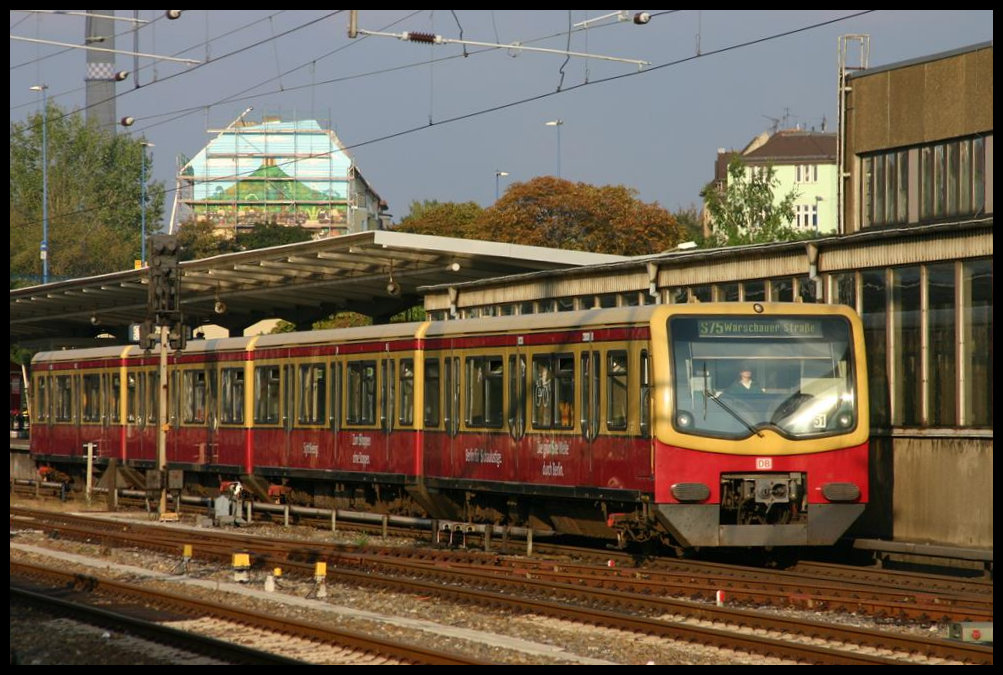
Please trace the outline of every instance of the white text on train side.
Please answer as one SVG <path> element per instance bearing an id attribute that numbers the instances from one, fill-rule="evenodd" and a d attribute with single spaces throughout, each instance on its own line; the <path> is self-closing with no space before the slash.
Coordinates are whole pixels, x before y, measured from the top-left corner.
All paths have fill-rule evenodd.
<path id="1" fill-rule="evenodd" d="M 537 445 L 537 454 L 542 456 L 563 455 L 569 455 L 569 443 L 565 441 L 560 441 L 553 440 L 541 442 Z"/>
<path id="2" fill-rule="evenodd" d="M 542 471 L 542 476 L 564 477 L 564 472 L 563 465 L 558 462 L 548 462 L 543 464 Z"/>
<path id="3" fill-rule="evenodd" d="M 502 462 L 502 458 L 501 453 L 486 451 L 482 449 L 465 449 L 465 459 L 466 463 L 493 464 L 500 466 Z"/>
<path id="4" fill-rule="evenodd" d="M 304 456 L 319 456 L 319 444 L 315 443 L 304 442 L 302 447 L 302 451 Z"/>

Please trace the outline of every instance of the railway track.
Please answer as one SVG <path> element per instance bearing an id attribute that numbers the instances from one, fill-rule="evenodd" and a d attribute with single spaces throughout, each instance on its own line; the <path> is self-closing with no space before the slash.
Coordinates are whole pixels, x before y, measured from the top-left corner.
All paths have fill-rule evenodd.
<path id="1" fill-rule="evenodd" d="M 220 596 L 210 600 L 93 575 L 85 575 L 45 566 L 11 561 L 10 568 L 11 579 L 26 579 L 64 591 L 71 588 L 76 592 L 121 602 L 129 602 L 202 619 L 209 616 L 208 625 L 218 633 L 235 636 L 267 647 L 269 651 L 251 650 L 261 653 L 261 662 L 273 665 L 295 663 L 366 663 L 440 665 L 477 665 L 483 662 L 461 656 L 340 630 L 321 625 L 253 610 L 244 605 L 227 605 Z M 291 657 L 281 654 L 291 652 L 298 656 Z M 234 644 L 234 654 L 239 651 Z"/>
<path id="2" fill-rule="evenodd" d="M 67 586 L 45 588 L 33 582 L 30 588 L 26 587 L 27 579 L 21 575 L 22 567 L 12 565 L 9 591 L 12 606 L 16 606 L 19 613 L 27 606 L 40 610 L 48 617 L 69 618 L 89 626 L 94 626 L 143 639 L 147 648 L 151 645 L 160 645 L 192 655 L 200 655 L 210 658 L 213 665 L 305 665 L 306 662 L 251 648 L 241 645 L 174 628 L 154 621 L 145 620 L 131 614 L 125 609 L 113 610 L 106 607 L 98 607 L 80 598 L 71 599 L 67 594 Z M 37 582 L 37 575 L 33 575 L 33 581 Z M 84 591 L 75 596 L 87 595 Z"/>
<path id="3" fill-rule="evenodd" d="M 802 662 L 816 663 L 933 662 L 964 663 L 992 663 L 992 649 L 880 631 L 840 627 L 813 621 L 796 620 L 734 607 L 722 607 L 665 597 L 672 589 L 672 584 L 698 586 L 696 578 L 667 582 L 660 571 L 592 567 L 462 552 L 449 562 L 447 552 L 425 553 L 399 548 L 392 557 L 385 552 L 367 552 L 315 542 L 287 541 L 205 531 L 199 533 L 195 556 L 224 563 L 236 548 L 250 552 L 261 568 L 279 564 L 290 573 L 310 578 L 315 560 L 326 560 L 338 582 L 434 597 L 481 606 L 501 607 L 517 613 L 531 612 L 545 616 L 686 641 L 734 647 Z M 103 541 L 106 545 L 143 546 L 177 555 L 180 534 L 173 528 L 130 525 L 128 534 L 121 523 L 105 521 L 91 528 L 61 514 L 41 514 L 36 526 L 47 520 L 62 536 Z M 759 588 L 744 591 L 755 597 L 792 595 L 791 590 L 768 590 L 761 579 Z M 851 595 L 860 593 L 859 585 L 845 584 Z M 30 515 L 21 511 L 15 521 L 23 524 Z M 816 592 L 815 610 L 826 608 Z M 807 652 L 805 645 L 818 647 L 822 652 Z"/>

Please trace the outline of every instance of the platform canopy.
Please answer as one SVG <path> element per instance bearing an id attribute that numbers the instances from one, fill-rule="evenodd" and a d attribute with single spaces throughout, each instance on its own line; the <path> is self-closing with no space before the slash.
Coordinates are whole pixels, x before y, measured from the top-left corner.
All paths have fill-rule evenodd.
<path id="1" fill-rule="evenodd" d="M 195 327 L 209 323 L 223 326 L 235 334 L 263 319 L 281 318 L 305 328 L 313 321 L 338 311 L 353 311 L 373 317 L 377 323 L 421 302 L 418 287 L 463 282 L 525 272 L 613 262 L 624 258 L 618 256 L 386 231 L 371 231 L 225 255 L 182 263 L 181 303 L 185 324 Z M 107 332 L 122 340 L 127 339 L 129 326 L 143 321 L 147 313 L 148 268 L 10 290 L 10 343 L 29 343 L 64 338 L 88 338 Z"/>

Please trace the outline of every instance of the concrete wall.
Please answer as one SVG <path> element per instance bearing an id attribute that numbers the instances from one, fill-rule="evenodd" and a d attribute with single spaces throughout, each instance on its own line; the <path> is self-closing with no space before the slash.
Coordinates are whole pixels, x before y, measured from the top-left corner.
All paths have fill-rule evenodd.
<path id="1" fill-rule="evenodd" d="M 892 538 L 898 540 L 993 549 L 993 440 L 975 438 L 885 437 L 872 440 L 871 501 L 863 517 L 853 528 L 852 534 L 865 537 Z"/>

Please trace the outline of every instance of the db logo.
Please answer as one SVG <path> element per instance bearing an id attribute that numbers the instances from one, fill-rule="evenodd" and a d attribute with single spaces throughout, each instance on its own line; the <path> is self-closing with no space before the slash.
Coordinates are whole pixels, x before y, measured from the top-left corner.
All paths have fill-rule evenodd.
<path id="1" fill-rule="evenodd" d="M 772 470 L 772 458 L 766 457 L 768 458 L 756 458 L 755 465 L 757 470 Z"/>

